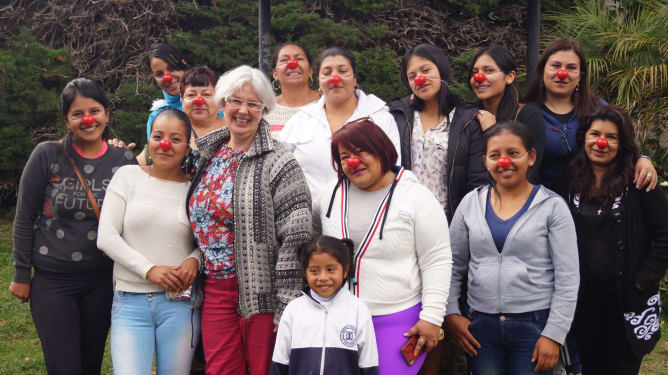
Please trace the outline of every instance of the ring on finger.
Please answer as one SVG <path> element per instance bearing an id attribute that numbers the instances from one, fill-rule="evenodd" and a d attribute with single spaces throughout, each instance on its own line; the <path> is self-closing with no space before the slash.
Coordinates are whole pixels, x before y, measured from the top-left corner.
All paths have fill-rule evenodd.
<path id="1" fill-rule="evenodd" d="M 421 336 L 418 340 L 418 342 L 422 343 L 423 344 L 427 341 L 422 337 Z"/>
<path id="2" fill-rule="evenodd" d="M 647 177 L 652 177 L 652 173 L 647 173 Z"/>

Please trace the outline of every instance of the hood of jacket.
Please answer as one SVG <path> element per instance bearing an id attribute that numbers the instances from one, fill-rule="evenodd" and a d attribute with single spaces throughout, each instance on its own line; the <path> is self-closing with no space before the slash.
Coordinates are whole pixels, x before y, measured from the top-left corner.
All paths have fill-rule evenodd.
<path id="1" fill-rule="evenodd" d="M 360 118 L 369 117 L 373 114 L 383 110 L 389 110 L 386 104 L 383 100 L 372 94 L 366 94 L 361 90 L 355 90 L 355 94 L 358 99 L 358 103 L 349 121 L 355 120 Z M 324 95 L 317 100 L 317 101 L 302 108 L 302 111 L 311 117 L 328 126 L 329 127 L 324 107 L 325 105 L 325 97 Z"/>

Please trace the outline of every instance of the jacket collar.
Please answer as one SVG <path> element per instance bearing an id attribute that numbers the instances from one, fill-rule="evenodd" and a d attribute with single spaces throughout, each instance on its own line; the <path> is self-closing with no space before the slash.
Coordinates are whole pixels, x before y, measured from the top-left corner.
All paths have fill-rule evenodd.
<path id="1" fill-rule="evenodd" d="M 538 185 L 539 188 L 532 202 L 529 207 L 529 209 L 551 198 L 557 197 L 561 198 L 559 195 L 541 185 Z M 483 185 L 476 188 L 475 189 L 480 208 L 483 213 L 486 207 L 487 202 L 488 190 L 492 188 L 491 185 Z"/>
<path id="2" fill-rule="evenodd" d="M 384 109 L 388 110 L 386 104 L 384 101 L 372 94 L 366 94 L 361 90 L 355 90 L 355 94 L 358 99 L 358 103 L 353 113 L 348 121 L 352 121 L 360 118 L 369 117 L 373 114 Z M 329 126 L 325 111 L 325 97 L 323 94 L 317 101 L 302 108 L 302 111 L 317 120 L 322 124 Z"/>
<path id="3" fill-rule="evenodd" d="M 230 138 L 230 130 L 226 127 L 224 127 L 199 138 L 195 141 L 199 149 L 201 157 L 205 160 L 210 159 L 217 151 L 222 144 L 228 142 Z M 269 152 L 275 150 L 275 141 L 271 136 L 268 124 L 264 118 L 261 118 L 257 131 L 252 144 L 248 151 L 245 152 L 245 157 L 251 157 Z"/>
<path id="4" fill-rule="evenodd" d="M 331 300 L 334 305 L 338 300 L 342 299 L 347 298 L 347 296 L 351 295 L 349 288 L 348 282 L 345 282 L 334 295 Z M 307 286 L 302 289 L 302 294 L 306 296 L 308 300 L 317 305 L 323 308 L 325 307 L 322 305 L 310 295 L 311 289 Z"/>

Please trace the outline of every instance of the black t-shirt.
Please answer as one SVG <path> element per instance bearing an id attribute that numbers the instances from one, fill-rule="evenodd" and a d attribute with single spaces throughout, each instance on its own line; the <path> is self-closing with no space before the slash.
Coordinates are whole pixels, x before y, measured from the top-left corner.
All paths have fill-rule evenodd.
<path id="1" fill-rule="evenodd" d="M 573 109 L 567 113 L 563 114 L 558 114 L 553 112 L 545 105 L 543 105 L 543 110 L 545 111 L 560 122 L 560 123 L 565 124 L 570 120 L 573 116 L 575 112 L 575 109 Z"/>

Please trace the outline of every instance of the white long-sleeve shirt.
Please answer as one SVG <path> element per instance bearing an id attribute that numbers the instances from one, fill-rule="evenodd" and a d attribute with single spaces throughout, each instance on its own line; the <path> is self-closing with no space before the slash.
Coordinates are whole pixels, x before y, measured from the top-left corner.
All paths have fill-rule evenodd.
<path id="1" fill-rule="evenodd" d="M 161 287 L 146 279 L 147 272 L 155 265 L 177 266 L 190 256 L 201 260 L 200 250 L 194 246 L 192 229 L 185 211 L 185 201 L 190 182 L 172 182 L 151 177 L 138 166 L 132 165 L 119 168 L 108 186 L 106 196 L 100 219 L 97 243 L 99 248 L 115 261 L 113 274 L 116 290 L 129 292 L 146 293 L 164 291 Z"/>

